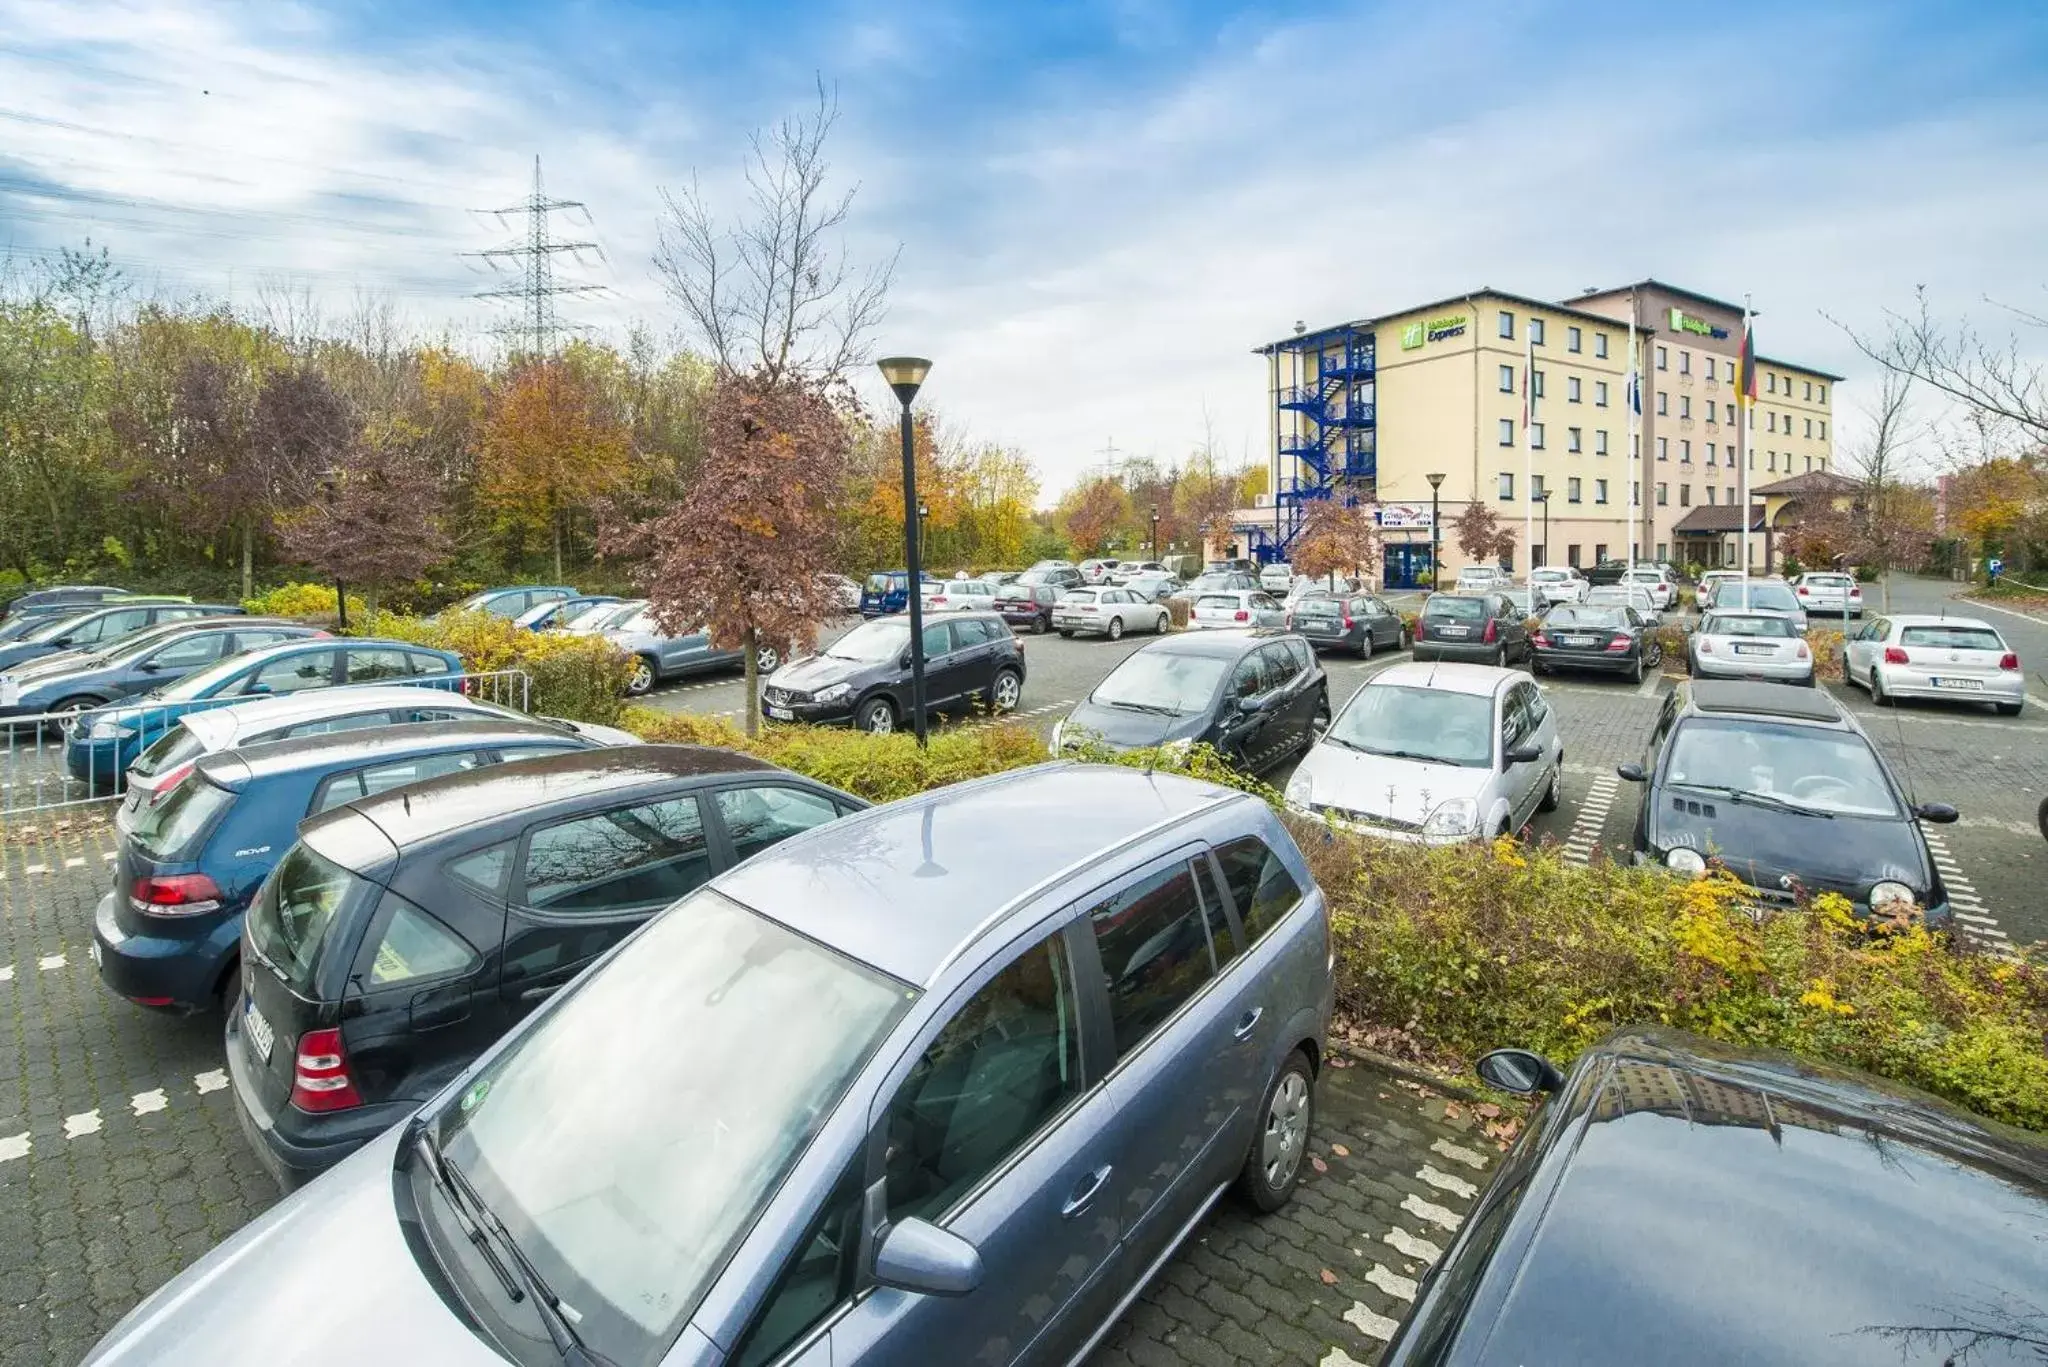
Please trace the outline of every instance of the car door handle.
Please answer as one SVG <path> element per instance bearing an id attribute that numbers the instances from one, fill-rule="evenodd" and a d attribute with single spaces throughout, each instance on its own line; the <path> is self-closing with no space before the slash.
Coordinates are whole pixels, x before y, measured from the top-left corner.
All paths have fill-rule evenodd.
<path id="1" fill-rule="evenodd" d="M 544 984 L 524 989 L 518 995 L 518 1000 L 525 1002 L 535 1002 L 545 999 L 558 989 L 559 984 Z"/>
<path id="2" fill-rule="evenodd" d="M 1113 1170 L 1110 1165 L 1105 1165 L 1085 1175 L 1075 1188 L 1061 1208 L 1062 1219 L 1072 1219 L 1084 1213 L 1107 1182 Z"/>
<path id="3" fill-rule="evenodd" d="M 1263 1007 L 1255 1007 L 1246 1012 L 1233 1029 L 1234 1038 L 1240 1041 L 1249 1038 L 1256 1028 L 1263 1015 Z"/>

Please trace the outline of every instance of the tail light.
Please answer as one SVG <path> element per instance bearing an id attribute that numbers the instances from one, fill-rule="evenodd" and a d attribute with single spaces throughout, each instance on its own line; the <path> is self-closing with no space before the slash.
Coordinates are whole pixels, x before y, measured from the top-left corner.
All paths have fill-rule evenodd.
<path id="1" fill-rule="evenodd" d="M 1485 626 L 1482 637 L 1482 643 L 1491 643 L 1496 640 L 1498 632 L 1498 619 L 1489 619 Z"/>
<path id="2" fill-rule="evenodd" d="M 1848 596 L 1853 600 L 1860 600 L 1862 596 L 1862 592 L 1860 587 L 1851 587 L 1849 591 Z"/>
<path id="3" fill-rule="evenodd" d="M 1711 639 L 1702 637 L 1698 639 L 1697 649 L 1699 654 L 1705 655 L 1714 653 Z"/>
<path id="4" fill-rule="evenodd" d="M 147 915 L 166 917 L 200 915 L 219 910 L 224 896 L 214 881 L 204 873 L 142 876 L 136 879 L 130 890 L 130 906 L 138 912 Z"/>
<path id="5" fill-rule="evenodd" d="M 1290 611 L 1283 615 L 1283 627 L 1291 631 L 1294 626 L 1294 613 Z M 1349 624 L 1348 619 L 1345 624 L 1348 630 Z"/>
<path id="6" fill-rule="evenodd" d="M 1342 618 L 1342 630 L 1347 633 L 1353 629 L 1355 624 L 1353 619 L 1346 613 Z"/>
<path id="7" fill-rule="evenodd" d="M 1249 621 L 1250 617 L 1249 612 L 1243 609 L 1239 609 L 1234 614 L 1234 620 L 1242 622 Z"/>
<path id="8" fill-rule="evenodd" d="M 478 682 L 474 679 L 463 679 L 460 684 L 460 692 L 463 696 L 472 697 L 477 696 L 479 691 Z"/>
<path id="9" fill-rule="evenodd" d="M 299 1040 L 295 1056 L 291 1104 L 302 1111 L 317 1113 L 330 1112 L 359 1107 L 364 1103 L 349 1073 L 347 1059 L 339 1028 L 308 1030 Z"/>
<path id="10" fill-rule="evenodd" d="M 1885 649 L 1883 660 L 1886 665 L 1902 665 L 1910 663 L 1907 651 L 1900 647 L 1890 646 Z"/>
<path id="11" fill-rule="evenodd" d="M 1619 653 L 1627 651 L 1632 643 L 1632 638 L 1626 635 L 1617 635 L 1606 645 L 1605 650 L 1610 653 Z"/>
<path id="12" fill-rule="evenodd" d="M 1809 594 L 1808 586 L 1802 585 L 1797 587 L 1797 594 L 1801 597 L 1807 597 Z"/>
<path id="13" fill-rule="evenodd" d="M 309 634 L 308 639 L 331 639 L 333 634 L 325 630 L 315 630 Z"/>
<path id="14" fill-rule="evenodd" d="M 935 607 L 945 604 L 948 600 L 945 595 L 934 595 L 928 600 L 928 604 Z"/>
<path id="15" fill-rule="evenodd" d="M 1803 640 L 1797 643 L 1795 654 L 1797 659 L 1805 660 L 1810 658 L 1810 652 L 1808 646 Z"/>
<path id="16" fill-rule="evenodd" d="M 1532 643 L 1535 647 L 1546 649 L 1550 648 L 1552 643 L 1545 633 L 1538 631 L 1532 638 Z"/>
<path id="17" fill-rule="evenodd" d="M 2017 654 L 2008 652 L 2002 656 L 1999 665 L 2000 669 L 2006 671 L 2017 671 L 2021 668 Z"/>

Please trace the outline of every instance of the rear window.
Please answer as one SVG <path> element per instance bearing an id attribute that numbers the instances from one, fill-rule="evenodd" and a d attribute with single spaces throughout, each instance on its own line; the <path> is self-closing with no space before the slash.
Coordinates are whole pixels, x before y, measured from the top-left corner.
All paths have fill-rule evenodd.
<path id="1" fill-rule="evenodd" d="M 1702 631 L 1709 635 L 1741 636 L 1788 639 L 1795 635 L 1789 620 L 1781 617 L 1751 616 L 1728 616 L 1716 615 L 1708 619 Z"/>
<path id="2" fill-rule="evenodd" d="M 1257 836 L 1246 836 L 1217 848 L 1216 852 L 1238 911 L 1248 944 L 1254 943 L 1301 900 L 1301 888 L 1278 855 Z"/>
<path id="3" fill-rule="evenodd" d="M 126 833 L 135 846 L 154 859 L 167 861 L 192 852 L 220 814 L 233 804 L 234 794 L 195 774 L 177 786 L 159 802 L 144 806 L 135 816 Z"/>
<path id="4" fill-rule="evenodd" d="M 1066 601 L 1073 603 L 1095 603 L 1098 599 L 1098 591 L 1091 589 L 1077 589 L 1066 595 Z"/>
<path id="5" fill-rule="evenodd" d="M 152 777 L 207 753 L 204 743 L 180 722 L 144 750 L 130 767 L 130 772 L 141 777 Z"/>
<path id="6" fill-rule="evenodd" d="M 1195 606 L 1203 608 L 1218 608 L 1235 611 L 1243 605 L 1235 595 L 1221 595 L 1213 594 L 1203 596 L 1196 600 Z"/>
<path id="7" fill-rule="evenodd" d="M 1438 595 L 1426 601 L 1423 615 L 1427 617 L 1466 620 L 1482 620 L 1487 614 L 1487 603 L 1480 598 L 1446 596 Z"/>
<path id="8" fill-rule="evenodd" d="M 1554 627 L 1582 627 L 1608 629 L 1618 629 L 1627 625 L 1622 609 L 1604 604 L 1597 604 L 1580 606 L 1564 604 L 1553 609 L 1548 617 L 1548 624 Z"/>
<path id="9" fill-rule="evenodd" d="M 252 947 L 293 988 L 302 994 L 310 991 L 318 957 L 343 902 L 358 888 L 373 886 L 301 844 L 295 844 L 261 888 L 247 915 L 246 928 Z"/>
<path id="10" fill-rule="evenodd" d="M 1313 597 L 1301 600 L 1296 609 L 1298 615 L 1317 617 L 1335 617 L 1341 615 L 1341 605 L 1337 599 L 1326 597 Z"/>
<path id="11" fill-rule="evenodd" d="M 1805 582 L 1810 586 L 1838 589 L 1849 587 L 1853 581 L 1845 575 L 1830 575 L 1821 574 L 1807 576 Z"/>
<path id="12" fill-rule="evenodd" d="M 892 575 L 876 573 L 869 576 L 866 582 L 866 590 L 871 593 L 882 594 L 903 589 L 907 583 L 907 575 Z"/>
<path id="13" fill-rule="evenodd" d="M 1903 626 L 1900 638 L 1900 645 L 1965 650 L 2004 651 L 2005 644 L 1996 632 L 1988 628 L 1941 625 Z"/>

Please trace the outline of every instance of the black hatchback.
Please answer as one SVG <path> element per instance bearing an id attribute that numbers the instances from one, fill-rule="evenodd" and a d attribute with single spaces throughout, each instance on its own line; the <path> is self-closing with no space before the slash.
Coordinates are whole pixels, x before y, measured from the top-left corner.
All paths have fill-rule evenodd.
<path id="1" fill-rule="evenodd" d="M 1213 746 L 1231 765 L 1248 773 L 1261 773 L 1308 750 L 1328 726 L 1331 714 L 1326 676 L 1304 636 L 1267 629 L 1223 629 L 1164 637 L 1125 657 L 1054 730 L 1050 747 L 1056 756 L 1102 744 L 1115 752 L 1166 746 L 1183 750 L 1199 743 Z"/>
<path id="2" fill-rule="evenodd" d="M 1028 583 L 1014 581 L 997 588 L 992 608 L 1008 625 L 1025 627 L 1034 634 L 1043 634 L 1051 628 L 1053 606 L 1065 590 L 1048 583 Z"/>
<path id="3" fill-rule="evenodd" d="M 869 620 L 829 644 L 819 653 L 781 666 L 763 682 L 761 696 L 764 713 L 773 721 L 852 725 L 871 732 L 887 733 L 909 724 L 913 707 L 909 616 L 898 614 Z M 990 610 L 927 614 L 923 621 L 925 696 L 929 710 L 982 706 L 992 713 L 1008 712 L 1018 705 L 1025 677 L 1024 649 L 1003 618 Z"/>
<path id="4" fill-rule="evenodd" d="M 1654 624 L 1643 619 L 1633 608 L 1621 605 L 1560 603 L 1550 609 L 1538 630 L 1530 635 L 1532 673 L 1541 675 L 1557 669 L 1626 674 L 1633 682 L 1641 683 L 1647 672 L 1661 668 L 1664 654 L 1654 635 Z"/>
<path id="5" fill-rule="evenodd" d="M 239 1117 L 259 1156 L 287 1188 L 316 1175 L 413 1110 L 525 1015 L 665 906 L 757 851 L 868 805 L 860 799 L 735 752 L 688 746 L 637 746 L 564 755 L 445 777 L 348 804 L 310 820 L 248 911 L 242 940 L 244 996 L 227 1021 L 227 1056 Z M 688 1048 L 689 1041 L 622 1040 L 621 1048 Z"/>

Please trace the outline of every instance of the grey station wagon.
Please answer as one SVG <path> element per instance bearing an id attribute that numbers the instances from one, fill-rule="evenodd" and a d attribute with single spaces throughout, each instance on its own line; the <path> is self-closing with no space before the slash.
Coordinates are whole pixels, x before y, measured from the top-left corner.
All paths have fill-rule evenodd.
<path id="1" fill-rule="evenodd" d="M 1053 764 L 953 787 L 812 828 L 725 873 L 656 917 L 402 1123 L 244 1229 L 130 1313 L 88 1362 L 361 1364 L 649 1364 L 1056 1363 L 1087 1352 L 1227 1188 L 1267 1211 L 1287 1200 L 1299 1178 L 1332 1001 L 1329 927 L 1323 897 L 1272 810 L 1246 793 L 1139 769 Z"/>

